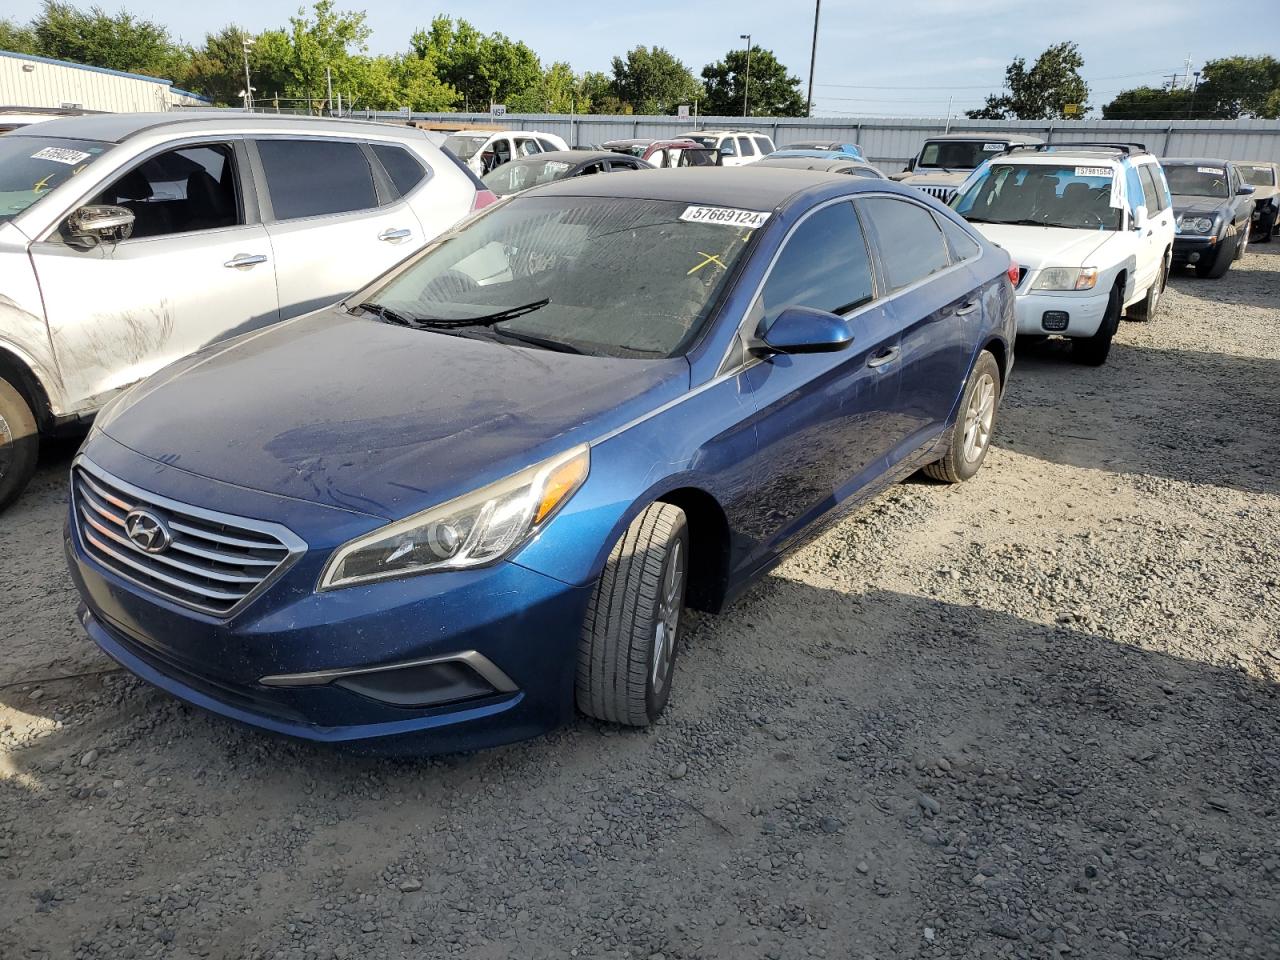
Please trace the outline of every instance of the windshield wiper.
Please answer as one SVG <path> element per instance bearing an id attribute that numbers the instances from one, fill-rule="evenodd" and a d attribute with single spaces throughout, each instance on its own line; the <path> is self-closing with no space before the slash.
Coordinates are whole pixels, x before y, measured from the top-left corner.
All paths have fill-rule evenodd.
<path id="1" fill-rule="evenodd" d="M 573 345 L 562 341 L 530 334 L 495 328 L 494 332 L 500 336 L 545 349 L 550 351 L 577 354 L 582 354 L 585 352 Z"/>
<path id="2" fill-rule="evenodd" d="M 489 326 L 527 314 L 543 308 L 551 303 L 551 298 L 544 298 L 526 304 L 471 318 L 429 318 L 415 319 L 412 325 L 436 329 L 444 329 L 477 326 Z"/>
<path id="3" fill-rule="evenodd" d="M 415 320 L 397 312 L 386 306 L 371 301 L 358 304 L 356 309 L 375 314 L 383 321 L 403 326 L 415 326 Z"/>

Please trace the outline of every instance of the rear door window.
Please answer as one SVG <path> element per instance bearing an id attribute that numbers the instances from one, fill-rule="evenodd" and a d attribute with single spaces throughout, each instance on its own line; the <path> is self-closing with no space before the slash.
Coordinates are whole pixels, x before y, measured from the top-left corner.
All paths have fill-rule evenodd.
<path id="1" fill-rule="evenodd" d="M 1138 175 L 1142 190 L 1143 202 L 1147 209 L 1149 215 L 1153 216 L 1160 211 L 1161 196 L 1152 175 L 1150 165 L 1141 165 L 1137 167 Z"/>
<path id="2" fill-rule="evenodd" d="M 535 138 L 537 142 L 544 152 L 550 152 L 560 150 L 561 148 L 549 140 L 541 138 Z"/>
<path id="3" fill-rule="evenodd" d="M 738 151 L 733 137 L 726 137 L 721 141 L 719 149 L 722 155 L 729 156 L 738 156 Z"/>
<path id="4" fill-rule="evenodd" d="M 411 152 L 405 148 L 390 144 L 375 143 L 371 145 L 374 153 L 401 197 L 408 193 L 424 179 L 426 172 L 423 166 Z"/>
<path id="5" fill-rule="evenodd" d="M 378 207 L 377 193 L 369 163 L 359 143 L 310 139 L 270 139 L 257 141 L 257 147 L 266 178 L 274 216 L 278 221 L 351 212 Z"/>
<path id="6" fill-rule="evenodd" d="M 930 211 L 909 201 L 886 197 L 872 197 L 858 201 L 859 208 L 870 221 L 880 255 L 889 291 L 897 291 L 946 268 L 950 260 L 944 237 Z"/>
<path id="7" fill-rule="evenodd" d="M 738 143 L 740 154 L 745 157 L 757 155 L 757 151 L 753 145 L 750 137 L 742 136 L 736 138 Z"/>
<path id="8" fill-rule="evenodd" d="M 874 299 L 874 283 L 866 244 L 858 218 L 850 202 L 840 202 L 821 209 L 803 221 L 790 236 L 772 267 L 761 294 L 764 317 L 761 330 L 766 332 L 784 308 L 795 306 L 810 307 L 834 313 L 845 313 Z"/>
<path id="9" fill-rule="evenodd" d="M 524 157 L 534 155 L 542 151 L 534 138 L 522 138 L 517 141 L 517 152 L 519 156 Z"/>
<path id="10" fill-rule="evenodd" d="M 762 136 L 755 136 L 753 139 L 761 155 L 767 155 L 775 151 L 772 143 L 769 138 Z"/>

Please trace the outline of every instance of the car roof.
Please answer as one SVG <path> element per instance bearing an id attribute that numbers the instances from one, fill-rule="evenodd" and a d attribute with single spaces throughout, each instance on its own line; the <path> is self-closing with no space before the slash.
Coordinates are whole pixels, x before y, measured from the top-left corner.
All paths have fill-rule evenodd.
<path id="1" fill-rule="evenodd" d="M 590 162 L 601 159 L 622 160 L 628 157 L 633 160 L 638 158 L 621 155 L 617 151 L 607 150 L 557 150 L 538 153 L 516 158 L 514 162 L 545 160 L 555 160 L 573 164 Z"/>
<path id="2" fill-rule="evenodd" d="M 539 196 L 607 197 L 681 202 L 750 209 L 772 209 L 808 194 L 845 193 L 864 185 L 874 190 L 891 189 L 906 196 L 917 198 L 919 192 L 882 180 L 872 180 L 816 171 L 764 167 L 757 164 L 728 168 L 697 167 L 644 171 L 622 177 L 588 177 L 563 180 L 534 188 Z"/>
<path id="3" fill-rule="evenodd" d="M 769 156 L 780 154 L 784 157 L 806 157 L 824 159 L 835 159 L 846 158 L 852 160 L 858 160 L 859 158 L 841 149 L 806 148 L 790 146 L 781 148 Z"/>
<path id="4" fill-rule="evenodd" d="M 1167 165 L 1194 165 L 1198 164 L 1222 166 L 1233 165 L 1237 162 L 1216 158 L 1211 158 L 1195 157 L 1191 158 L 1183 157 L 1177 158 L 1161 158 L 1161 163 Z"/>
<path id="5" fill-rule="evenodd" d="M 852 158 L 832 158 L 797 156 L 770 156 L 756 162 L 767 167 L 834 172 L 846 170 L 854 167 L 870 169 L 874 169 L 871 165 Z"/>
<path id="6" fill-rule="evenodd" d="M 753 130 L 727 129 L 706 129 L 692 131 L 689 135 L 690 137 L 697 136 L 751 135 L 768 136 L 767 131 Z"/>
<path id="7" fill-rule="evenodd" d="M 926 141 L 953 140 L 981 140 L 1004 141 L 1012 143 L 1043 143 L 1042 139 L 1034 136 L 1010 133 L 967 132 L 963 133 L 951 133 L 926 137 Z"/>
<path id="8" fill-rule="evenodd" d="M 402 136 L 421 137 L 423 132 L 403 125 L 357 120 L 250 113 L 237 110 L 208 110 L 137 113 L 106 113 L 58 118 L 39 124 L 38 136 L 122 143 L 133 137 L 162 129 L 177 135 L 188 133 L 230 134 L 260 131 L 296 130 L 301 133 L 355 135 L 367 134 L 371 128 L 384 132 L 396 132 Z"/>
<path id="9" fill-rule="evenodd" d="M 1043 152 L 1018 151 L 995 156 L 990 159 L 991 164 L 1001 164 L 1022 163 L 1060 165 L 1071 162 L 1074 158 L 1087 160 L 1093 164 L 1109 162 L 1121 163 L 1126 159 L 1133 159 L 1115 151 L 1097 150 L 1056 150 Z M 1146 154 L 1138 154 L 1137 157 L 1149 156 Z"/>

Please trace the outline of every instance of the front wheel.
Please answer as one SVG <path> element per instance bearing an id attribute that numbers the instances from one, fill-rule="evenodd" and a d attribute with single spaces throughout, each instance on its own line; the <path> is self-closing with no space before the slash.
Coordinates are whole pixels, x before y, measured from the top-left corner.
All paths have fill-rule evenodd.
<path id="1" fill-rule="evenodd" d="M 27 485 L 35 471 L 38 455 L 39 438 L 36 420 L 32 410 L 18 390 L 5 379 L 0 378 L 0 512 L 16 499 Z"/>
<path id="2" fill-rule="evenodd" d="M 964 481 L 975 475 L 985 460 L 993 433 L 999 402 L 1001 373 L 995 357 L 988 351 L 983 351 L 974 366 L 961 401 L 960 411 L 950 437 L 945 455 L 939 460 L 924 467 L 924 473 L 932 479 L 953 483 Z"/>
<path id="3" fill-rule="evenodd" d="M 590 600 L 579 642 L 576 681 L 576 702 L 582 712 L 597 719 L 633 726 L 645 726 L 658 719 L 668 702 L 676 658 L 688 576 L 689 540 L 685 513 L 673 504 L 653 503 L 634 520 L 612 550 Z"/>
<path id="4" fill-rule="evenodd" d="M 1235 238 L 1229 249 L 1225 240 L 1212 260 L 1198 262 L 1195 266 L 1196 275 L 1201 278 L 1219 279 L 1226 274 L 1235 258 L 1239 239 Z"/>
<path id="5" fill-rule="evenodd" d="M 1109 354 L 1123 304 L 1123 288 L 1118 281 L 1110 293 L 1106 312 L 1096 333 L 1092 337 L 1073 339 L 1071 357 L 1074 362 L 1084 365 L 1099 366 L 1104 364 Z"/>
<path id="6" fill-rule="evenodd" d="M 1161 263 L 1155 280 L 1142 301 L 1130 307 L 1127 313 L 1128 318 L 1141 321 L 1150 321 L 1156 318 L 1163 293 L 1167 284 L 1170 259 L 1167 253 Z"/>

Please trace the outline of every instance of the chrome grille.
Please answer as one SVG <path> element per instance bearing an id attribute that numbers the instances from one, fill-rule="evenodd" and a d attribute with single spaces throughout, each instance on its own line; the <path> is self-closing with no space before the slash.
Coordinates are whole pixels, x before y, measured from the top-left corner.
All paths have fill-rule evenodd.
<path id="1" fill-rule="evenodd" d="M 116 478 L 81 457 L 73 468 L 72 503 L 82 546 L 95 561 L 117 575 L 166 598 L 198 610 L 227 618 L 260 593 L 302 553 L 306 545 L 283 526 L 222 514 L 183 504 L 142 490 Z M 135 544 L 126 531 L 126 517 L 135 510 L 144 510 L 163 521 L 170 536 L 168 547 L 160 552 L 148 552 Z"/>

